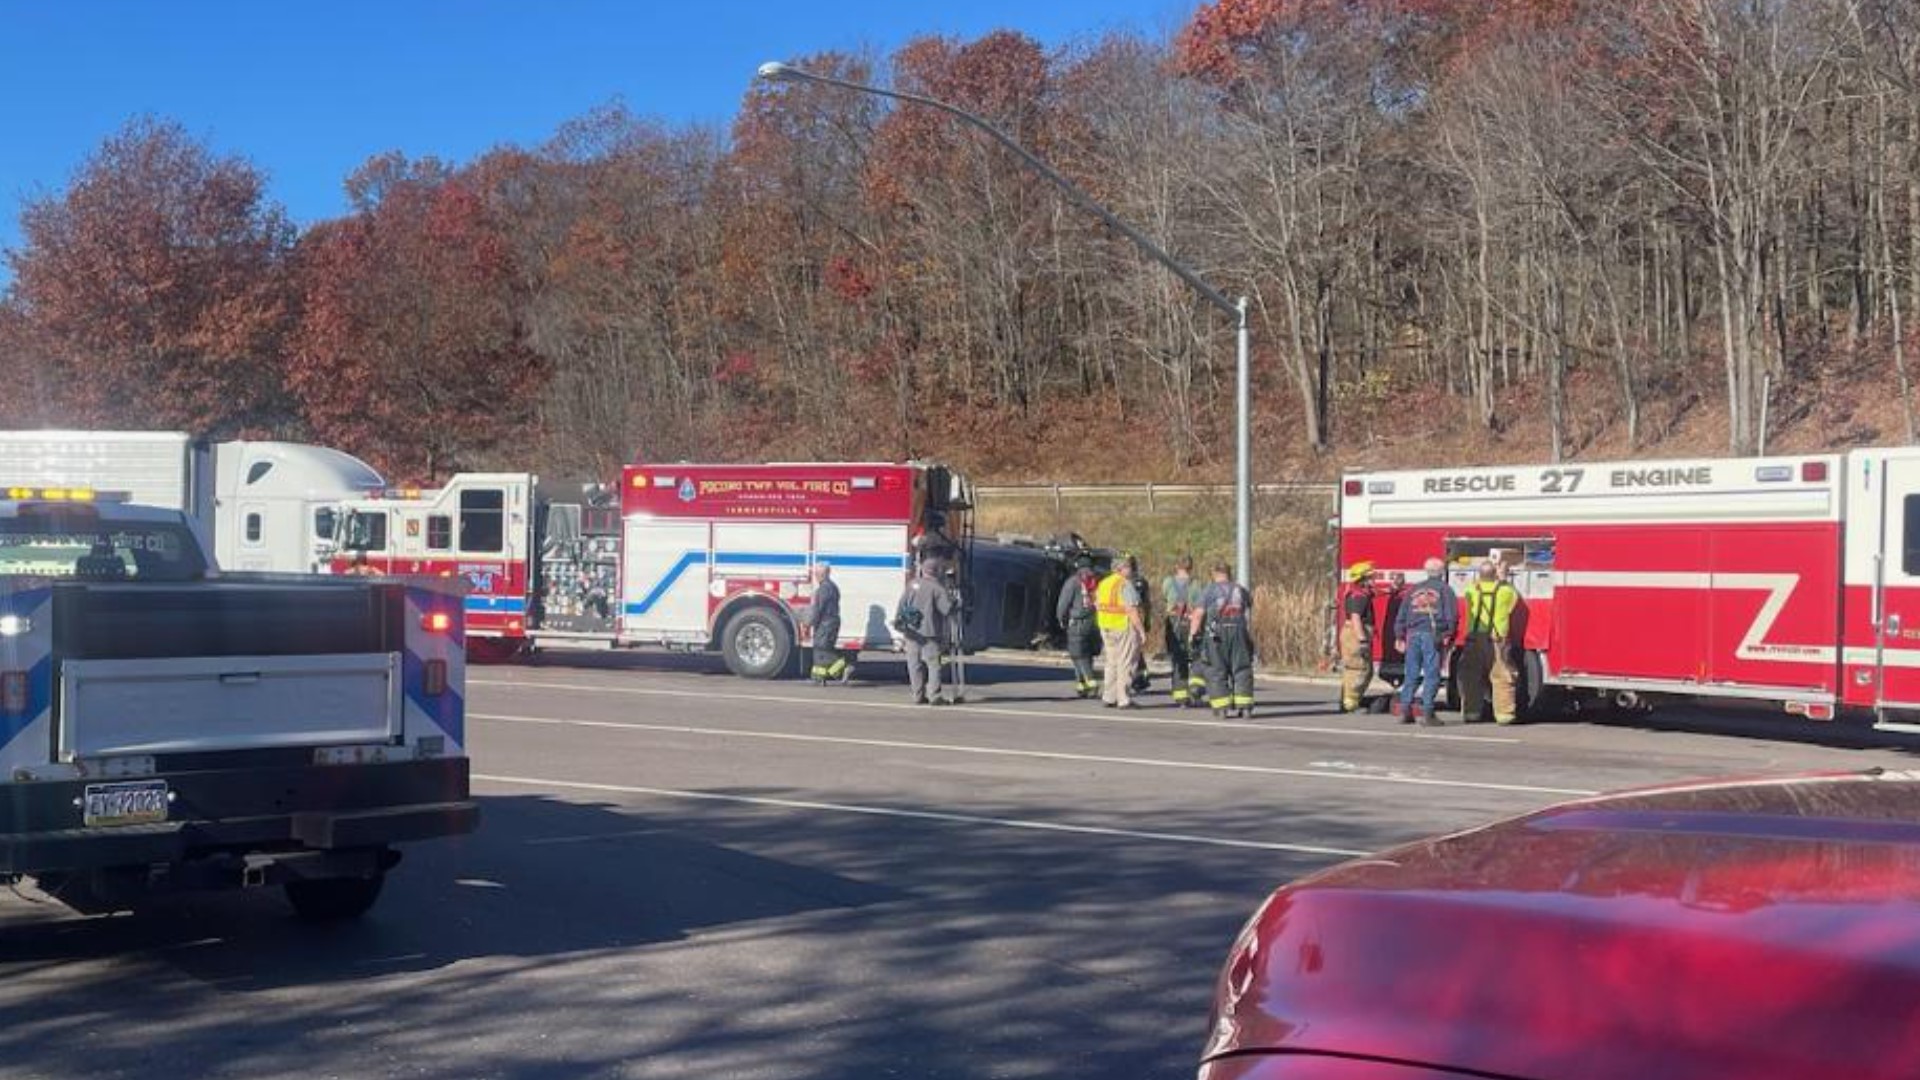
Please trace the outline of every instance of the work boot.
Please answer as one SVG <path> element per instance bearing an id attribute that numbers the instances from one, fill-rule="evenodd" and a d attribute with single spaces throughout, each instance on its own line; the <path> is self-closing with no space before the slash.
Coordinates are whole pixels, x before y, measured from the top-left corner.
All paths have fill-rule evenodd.
<path id="1" fill-rule="evenodd" d="M 930 699 L 928 704 L 937 707 L 945 707 L 952 703 L 946 696 L 937 696 Z"/>
<path id="2" fill-rule="evenodd" d="M 1422 726 L 1445 726 L 1446 722 L 1436 713 L 1429 715 L 1422 715 L 1419 721 Z"/>

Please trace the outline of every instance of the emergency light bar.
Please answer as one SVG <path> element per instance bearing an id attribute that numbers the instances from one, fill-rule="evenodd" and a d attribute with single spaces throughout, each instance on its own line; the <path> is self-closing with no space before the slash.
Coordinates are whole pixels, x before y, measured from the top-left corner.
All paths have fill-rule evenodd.
<path id="1" fill-rule="evenodd" d="M 33 501 L 87 503 L 102 501 L 124 501 L 129 495 L 125 492 L 101 492 L 85 487 L 46 487 L 10 486 L 5 488 L 5 498 L 11 501 Z"/>

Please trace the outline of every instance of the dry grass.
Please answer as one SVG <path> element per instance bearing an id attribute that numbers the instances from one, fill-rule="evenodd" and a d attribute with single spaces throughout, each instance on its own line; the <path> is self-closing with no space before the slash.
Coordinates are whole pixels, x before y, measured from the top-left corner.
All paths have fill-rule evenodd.
<path id="1" fill-rule="evenodd" d="M 1328 667 L 1327 629 L 1329 625 L 1328 591 L 1308 584 L 1292 586 L 1256 586 L 1252 628 L 1257 653 L 1267 667 L 1296 673 L 1325 671 Z"/>
<path id="2" fill-rule="evenodd" d="M 1268 667 L 1293 672 L 1326 670 L 1327 605 L 1332 601 L 1332 556 L 1323 499 L 1263 499 L 1257 509 L 1253 548 L 1256 589 L 1253 628 L 1257 652 Z M 1011 533 L 1042 537 L 1075 531 L 1091 544 L 1137 554 L 1155 589 L 1180 555 L 1191 555 L 1202 574 L 1214 561 L 1232 561 L 1234 537 L 1231 502 L 1161 505 L 1157 514 L 1127 504 L 1082 502 L 1068 505 L 1063 515 L 1046 503 L 1005 503 L 981 508 L 980 523 L 982 535 Z M 1151 647 L 1158 649 L 1158 634 L 1151 635 Z"/>

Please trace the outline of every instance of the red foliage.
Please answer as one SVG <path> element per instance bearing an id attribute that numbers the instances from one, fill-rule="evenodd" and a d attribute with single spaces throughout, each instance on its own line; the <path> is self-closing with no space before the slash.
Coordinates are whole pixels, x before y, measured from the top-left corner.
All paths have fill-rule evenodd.
<path id="1" fill-rule="evenodd" d="M 293 229 L 266 196 L 263 176 L 238 158 L 218 158 L 176 125 L 139 121 L 104 141 L 63 194 L 29 202 L 22 216 L 24 246 L 12 254 L 15 334 L 32 338 L 42 382 L 36 398 L 54 406 L 41 420 L 95 426 L 178 428 L 216 437 L 277 427 L 287 422 L 278 355 L 290 318 L 287 260 Z"/>
<path id="2" fill-rule="evenodd" d="M 1308 48 L 1315 35 L 1360 31 L 1393 42 L 1390 53 L 1407 65 L 1430 72 L 1447 69 L 1517 33 L 1542 33 L 1576 19 L 1597 0 L 1212 0 L 1197 9 L 1176 42 L 1176 63 L 1183 72 L 1221 85 L 1257 74 L 1256 60 L 1265 48 Z"/>
<path id="3" fill-rule="evenodd" d="M 864 300 L 874 292 L 875 285 L 861 265 L 850 256 L 840 255 L 829 260 L 826 267 L 826 281 L 829 288 L 842 299 L 852 302 Z"/>
<path id="4" fill-rule="evenodd" d="M 714 376 L 717 383 L 724 385 L 742 386 L 751 388 L 758 383 L 759 363 L 752 353 L 740 351 L 729 354 L 718 367 Z"/>
<path id="5" fill-rule="evenodd" d="M 1033 152 L 1047 157 L 1053 144 L 1046 107 L 1053 87 L 1048 59 L 1040 44 L 1012 31 L 998 31 L 961 46 L 945 38 L 920 38 L 902 47 L 893 58 L 898 87 L 947 101 L 988 120 Z M 979 136 L 961 127 L 950 117 L 928 108 L 905 108 L 890 113 L 881 124 L 869 168 L 869 191 L 881 204 L 903 204 L 915 178 L 942 174 L 952 169 L 961 147 L 976 145 Z M 1010 164 L 1005 173 L 1020 183 L 1031 182 L 1030 173 Z"/>
<path id="6" fill-rule="evenodd" d="M 531 419 L 545 370 L 524 342 L 517 322 L 521 299 L 516 270 L 504 234 L 468 183 L 408 176 L 391 171 L 359 214 L 315 228 L 303 241 L 300 264 L 305 307 L 288 382 L 318 438 L 348 448 L 392 472 L 433 478 L 443 472 L 472 465 Z"/>

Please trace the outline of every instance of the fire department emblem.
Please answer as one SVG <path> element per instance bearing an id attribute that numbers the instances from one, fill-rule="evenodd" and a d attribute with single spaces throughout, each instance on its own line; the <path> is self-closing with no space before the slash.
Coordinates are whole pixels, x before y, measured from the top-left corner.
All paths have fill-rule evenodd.
<path id="1" fill-rule="evenodd" d="M 677 489 L 677 498 L 684 503 L 690 503 L 695 500 L 697 493 L 697 488 L 692 478 L 684 478 Z"/>

